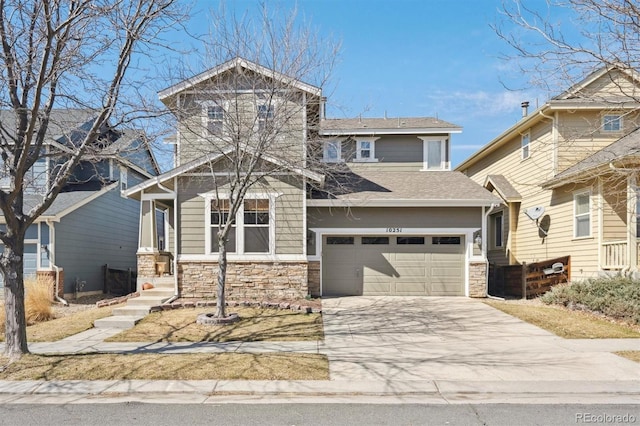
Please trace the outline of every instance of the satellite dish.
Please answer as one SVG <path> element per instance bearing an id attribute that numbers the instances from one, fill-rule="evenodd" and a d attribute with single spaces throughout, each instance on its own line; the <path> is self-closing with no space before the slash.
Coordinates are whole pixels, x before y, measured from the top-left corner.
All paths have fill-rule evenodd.
<path id="1" fill-rule="evenodd" d="M 535 220 L 539 219 L 544 213 L 544 207 L 540 206 L 536 206 L 525 210 L 525 213 L 530 219 Z"/>

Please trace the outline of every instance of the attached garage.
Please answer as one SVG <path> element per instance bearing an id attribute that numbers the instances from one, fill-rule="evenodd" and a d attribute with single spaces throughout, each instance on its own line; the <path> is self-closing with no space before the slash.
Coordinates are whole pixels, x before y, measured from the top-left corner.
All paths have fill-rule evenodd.
<path id="1" fill-rule="evenodd" d="M 465 292 L 465 235 L 324 235 L 322 243 L 322 294 L 326 296 L 375 295 L 463 296 Z"/>

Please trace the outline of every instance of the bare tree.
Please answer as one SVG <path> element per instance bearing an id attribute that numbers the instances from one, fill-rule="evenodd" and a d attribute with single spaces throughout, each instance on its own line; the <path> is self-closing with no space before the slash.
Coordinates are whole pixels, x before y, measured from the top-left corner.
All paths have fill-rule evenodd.
<path id="1" fill-rule="evenodd" d="M 229 15 L 224 9 L 212 13 L 212 32 L 205 42 L 208 52 L 207 58 L 214 68 L 233 64 L 202 83 L 181 99 L 168 104 L 178 120 L 180 136 L 179 165 L 207 154 L 211 159 L 206 179 L 213 184 L 214 195 L 210 207 L 213 230 L 211 251 L 218 251 L 217 317 L 226 317 L 225 290 L 228 251 L 236 246 L 236 216 L 243 206 L 246 231 L 252 234 L 244 237 L 253 245 L 248 251 L 256 253 L 267 252 L 268 245 L 269 202 L 269 198 L 248 198 L 247 194 L 261 188 L 268 192 L 275 176 L 299 175 L 302 186 L 321 180 L 321 165 L 315 160 L 318 156 L 318 127 L 321 116 L 321 88 L 327 81 L 337 56 L 338 44 L 320 38 L 313 29 L 297 20 L 296 13 L 271 13 L 264 5 L 258 17 Z"/>
<path id="2" fill-rule="evenodd" d="M 24 308 L 23 260 L 25 233 L 30 224 L 49 207 L 67 182 L 72 171 L 82 160 L 96 153 L 102 145 L 99 139 L 111 120 L 128 121 L 134 116 L 133 99 L 135 94 L 126 75 L 137 55 L 143 54 L 155 45 L 157 35 L 182 17 L 173 0 L 0 0 L 1 75 L 0 80 L 0 151 L 4 164 L 3 178 L 8 182 L 0 191 L 0 206 L 6 225 L 0 236 L 4 251 L 0 257 L 0 269 L 4 277 L 6 320 L 5 354 L 13 360 L 28 352 Z M 37 163 L 43 161 L 51 162 L 53 170 L 34 204 L 25 204 L 25 192 Z M 81 129 L 68 127 L 68 123 L 57 121 L 57 108 L 76 109 L 77 114 L 87 118 L 90 125 Z M 51 134 L 56 134 L 56 141 L 52 141 Z"/>

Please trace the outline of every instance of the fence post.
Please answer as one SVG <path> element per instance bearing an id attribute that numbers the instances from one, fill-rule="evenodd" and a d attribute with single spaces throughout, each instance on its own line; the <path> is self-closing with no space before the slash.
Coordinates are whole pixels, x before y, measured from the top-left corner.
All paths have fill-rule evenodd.
<path id="1" fill-rule="evenodd" d="M 130 268 L 128 268 L 127 293 L 125 294 L 131 294 L 132 292 L 132 269 Z"/>
<path id="2" fill-rule="evenodd" d="M 526 299 L 527 298 L 527 294 L 526 290 L 527 290 L 526 280 L 527 270 L 527 266 L 526 262 L 523 262 L 522 265 L 521 283 L 522 287 L 522 299 Z"/>

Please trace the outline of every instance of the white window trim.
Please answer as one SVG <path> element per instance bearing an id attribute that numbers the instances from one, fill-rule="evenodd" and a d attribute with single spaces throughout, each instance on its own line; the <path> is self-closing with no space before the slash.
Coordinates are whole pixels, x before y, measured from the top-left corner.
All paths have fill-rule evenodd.
<path id="1" fill-rule="evenodd" d="M 601 121 L 601 128 L 603 132 L 608 133 L 619 133 L 623 131 L 624 127 L 623 114 L 621 113 L 609 112 L 607 113 L 603 113 Z M 606 117 L 611 117 L 614 116 L 618 117 L 619 127 L 619 129 L 613 130 L 609 130 L 605 129 L 606 119 Z"/>
<path id="2" fill-rule="evenodd" d="M 128 171 L 126 167 L 121 165 L 119 167 L 119 183 L 121 194 L 124 198 L 124 193 L 128 188 Z"/>
<path id="3" fill-rule="evenodd" d="M 573 193 L 573 239 L 585 239 L 592 238 L 592 229 L 593 219 L 592 215 L 593 199 L 591 189 L 587 190 L 583 190 L 577 191 Z M 581 216 L 589 215 L 589 231 L 588 235 L 578 236 L 577 233 L 577 220 L 576 220 L 578 216 L 577 211 L 577 198 L 585 195 L 589 196 L 588 197 L 589 204 L 588 208 L 588 212 L 580 215 Z"/>
<path id="4" fill-rule="evenodd" d="M 275 254 L 276 244 L 276 225 L 275 221 L 276 217 L 276 199 L 282 194 L 274 192 L 264 193 L 247 193 L 243 200 L 258 199 L 269 199 L 269 252 L 250 252 L 248 253 L 244 251 L 244 203 L 242 203 L 236 215 L 235 225 L 236 231 L 236 251 L 227 253 L 234 255 L 234 259 L 241 260 L 244 258 L 250 259 L 261 256 L 271 256 Z M 211 193 L 197 194 L 205 199 L 205 216 L 204 220 L 205 228 L 205 256 L 216 256 L 218 252 L 212 252 L 213 244 L 211 234 L 212 223 L 210 223 L 211 217 L 211 203 L 216 197 L 216 192 L 209 192 Z M 218 199 L 229 199 L 229 193 L 217 193 Z"/>
<path id="5" fill-rule="evenodd" d="M 343 162 L 342 155 L 342 140 L 330 140 L 323 142 L 323 161 L 329 163 L 334 163 Z M 329 158 L 328 154 L 329 150 L 328 148 L 330 144 L 336 144 L 337 158 L 333 159 L 334 158 Z"/>
<path id="6" fill-rule="evenodd" d="M 223 119 L 222 132 L 220 136 L 226 135 L 226 129 L 224 124 L 229 110 L 229 101 L 220 102 L 210 101 L 204 101 L 200 103 L 202 108 L 201 116 L 202 126 L 202 130 L 201 137 L 205 139 L 215 135 L 210 134 L 208 130 L 208 107 L 218 106 L 223 108 Z"/>
<path id="7" fill-rule="evenodd" d="M 531 135 L 530 131 L 528 131 L 522 134 L 521 135 L 521 145 L 520 143 L 521 159 L 523 160 L 527 159 L 531 157 Z M 523 144 L 525 138 L 529 139 L 526 145 Z M 525 147 L 526 149 L 526 156 L 525 153 Z"/>
<path id="8" fill-rule="evenodd" d="M 260 116 L 260 107 L 267 106 L 272 112 L 271 122 L 276 119 L 276 109 L 278 106 L 278 102 L 272 99 L 271 101 L 259 102 L 256 105 L 255 113 L 256 115 L 256 126 L 257 126 L 256 130 L 260 131 L 260 123 L 262 120 Z"/>
<path id="9" fill-rule="evenodd" d="M 421 171 L 450 171 L 450 162 L 446 162 L 447 156 L 447 142 L 448 138 L 444 136 L 418 136 L 423 142 L 423 166 Z M 441 145 L 441 151 L 440 168 L 428 168 L 428 143 L 435 141 L 439 141 Z"/>
<path id="10" fill-rule="evenodd" d="M 359 137 L 355 139 L 356 147 L 356 156 L 354 160 L 356 162 L 378 162 L 378 160 L 375 156 L 375 143 L 380 137 Z M 361 149 L 361 145 L 360 147 L 361 142 L 369 142 L 369 146 L 370 156 L 367 158 L 362 156 Z"/>
<path id="11" fill-rule="evenodd" d="M 492 239 L 491 244 L 493 249 L 502 249 L 504 246 L 504 212 L 496 212 L 492 217 L 493 226 Z M 501 239 L 500 244 L 497 244 L 496 237 L 496 230 L 497 232 L 496 224 L 496 220 L 499 216 L 500 220 L 500 224 L 501 234 L 500 232 Z"/>

